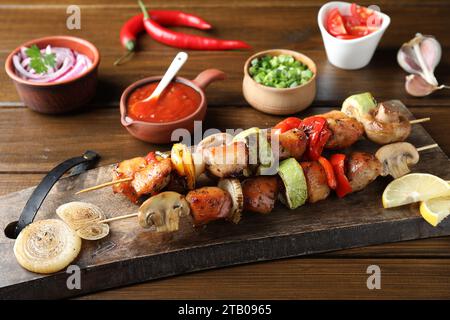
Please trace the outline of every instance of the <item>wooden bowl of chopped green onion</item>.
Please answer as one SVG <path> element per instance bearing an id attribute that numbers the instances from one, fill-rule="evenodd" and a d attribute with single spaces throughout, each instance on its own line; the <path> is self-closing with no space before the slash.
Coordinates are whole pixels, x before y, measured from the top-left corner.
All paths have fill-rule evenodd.
<path id="1" fill-rule="evenodd" d="M 244 97 L 251 106 L 258 110 L 269 114 L 282 115 L 286 115 L 299 112 L 311 105 L 315 97 L 316 91 L 316 79 L 317 69 L 315 63 L 308 57 L 298 52 L 284 49 L 273 49 L 254 54 L 246 62 L 244 68 L 243 91 Z"/>

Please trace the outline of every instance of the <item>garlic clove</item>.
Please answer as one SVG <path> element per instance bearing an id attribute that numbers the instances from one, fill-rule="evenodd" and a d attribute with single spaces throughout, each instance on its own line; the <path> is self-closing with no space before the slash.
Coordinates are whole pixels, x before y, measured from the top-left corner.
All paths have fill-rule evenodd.
<path id="1" fill-rule="evenodd" d="M 434 71 L 436 67 L 439 63 L 441 59 L 442 51 L 441 45 L 440 44 L 434 37 L 430 36 L 425 36 L 420 45 L 420 49 L 422 53 L 425 62 L 431 72 L 435 72 Z"/>
<path id="2" fill-rule="evenodd" d="M 406 44 L 404 44 L 400 49 L 398 52 L 397 56 L 397 60 L 400 66 L 407 72 L 413 74 L 419 74 L 421 73 L 421 69 L 419 64 L 417 60 L 416 59 L 412 46 L 410 46 Z"/>
<path id="3" fill-rule="evenodd" d="M 413 96 L 418 97 L 423 97 L 428 95 L 432 93 L 437 90 L 444 88 L 446 86 L 440 85 L 442 86 L 438 86 L 430 84 L 423 78 L 419 75 L 413 74 L 406 76 L 405 88 L 408 93 Z"/>
<path id="4" fill-rule="evenodd" d="M 397 60 L 400 66 L 406 71 L 413 74 L 419 75 L 431 85 L 438 86 L 438 83 L 434 75 L 434 71 L 441 59 L 442 49 L 438 41 L 432 36 L 425 36 L 419 33 L 413 39 L 406 43 L 404 43 L 398 52 L 397 56 Z"/>

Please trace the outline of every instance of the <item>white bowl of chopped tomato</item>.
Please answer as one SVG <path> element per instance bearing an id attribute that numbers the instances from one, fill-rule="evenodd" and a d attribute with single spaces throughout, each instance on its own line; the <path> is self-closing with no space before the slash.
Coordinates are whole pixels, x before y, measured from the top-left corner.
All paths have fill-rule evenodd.
<path id="1" fill-rule="evenodd" d="M 320 8 L 318 15 L 318 23 L 322 36 L 327 56 L 330 63 L 339 68 L 351 70 L 363 68 L 369 63 L 385 31 L 388 27 L 390 23 L 390 17 L 380 11 L 350 3 L 337 1 L 327 3 Z"/>

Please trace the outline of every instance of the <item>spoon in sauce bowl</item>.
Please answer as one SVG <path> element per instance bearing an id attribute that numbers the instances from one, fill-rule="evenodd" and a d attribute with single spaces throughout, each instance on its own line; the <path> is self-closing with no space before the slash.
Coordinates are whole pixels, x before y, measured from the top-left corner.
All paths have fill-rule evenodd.
<path id="1" fill-rule="evenodd" d="M 161 80 L 151 95 L 144 99 L 136 102 L 133 106 L 133 108 L 139 109 L 144 107 L 149 108 L 147 107 L 155 106 L 160 96 L 165 89 L 170 83 L 175 76 L 188 59 L 188 54 L 185 52 L 179 52 L 175 57 Z"/>

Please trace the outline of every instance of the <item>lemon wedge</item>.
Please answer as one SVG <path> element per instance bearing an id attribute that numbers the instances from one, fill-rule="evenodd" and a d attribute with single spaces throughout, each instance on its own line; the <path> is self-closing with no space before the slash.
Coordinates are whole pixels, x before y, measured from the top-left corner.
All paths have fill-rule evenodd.
<path id="1" fill-rule="evenodd" d="M 450 195 L 450 185 L 444 180 L 434 175 L 421 173 L 412 173 L 414 174 L 409 174 L 394 180 L 387 186 L 383 193 L 382 198 L 383 208 L 389 208 L 421 201 L 426 201 L 430 199 Z"/>
<path id="2" fill-rule="evenodd" d="M 450 195 L 447 196 L 435 198 L 422 202 L 420 206 L 420 212 L 423 218 L 429 223 L 434 226 L 436 226 L 445 218 L 450 215 Z"/>

